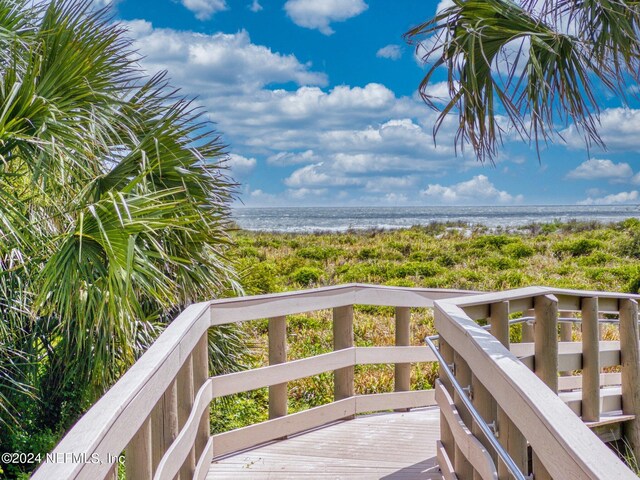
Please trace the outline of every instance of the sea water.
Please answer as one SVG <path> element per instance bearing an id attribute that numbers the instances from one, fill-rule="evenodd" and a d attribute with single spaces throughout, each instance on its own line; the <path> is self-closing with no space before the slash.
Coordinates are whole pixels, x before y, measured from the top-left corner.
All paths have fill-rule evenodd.
<path id="1" fill-rule="evenodd" d="M 618 222 L 631 217 L 640 218 L 640 205 L 592 206 L 560 205 L 556 206 L 482 206 L 422 207 L 303 207 L 233 208 L 232 213 L 233 219 L 240 228 L 249 230 L 289 232 L 341 231 L 353 229 L 393 229 L 410 227 L 416 225 L 426 225 L 436 222 L 451 222 L 462 223 L 469 227 L 481 225 L 491 228 L 517 228 L 535 223 L 566 222 L 571 220 L 584 221 L 595 221 L 603 223 Z"/>

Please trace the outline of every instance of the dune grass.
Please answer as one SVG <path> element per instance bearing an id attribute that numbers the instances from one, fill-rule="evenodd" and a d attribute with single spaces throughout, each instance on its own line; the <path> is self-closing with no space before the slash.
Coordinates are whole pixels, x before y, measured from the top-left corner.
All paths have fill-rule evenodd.
<path id="1" fill-rule="evenodd" d="M 354 282 L 413 287 L 447 288 L 492 291 L 535 285 L 568 288 L 637 292 L 640 286 L 640 221 L 631 219 L 624 222 L 610 225 L 572 222 L 527 226 L 514 231 L 492 230 L 480 227 L 470 229 L 460 224 L 441 224 L 391 231 L 350 231 L 343 233 L 290 234 L 237 231 L 234 235 L 236 247 L 231 251 L 247 295 L 269 293 Z M 331 312 L 327 310 L 288 317 L 288 359 L 297 359 L 332 351 Z M 215 431 L 223 431 L 267 419 L 267 388 L 227 398 L 219 402 L 212 415 Z M 355 306 L 354 334 L 357 346 L 377 346 L 392 345 L 394 340 L 393 308 Z M 332 373 L 327 373 L 289 383 L 289 412 L 295 412 L 332 401 Z M 357 393 L 379 393 L 393 390 L 393 365 L 357 366 L 355 382 Z M 265 320 L 245 323 L 242 327 L 253 343 L 248 367 L 267 365 L 267 324 Z M 421 345 L 425 336 L 434 333 L 432 313 L 426 309 L 412 309 L 412 345 Z M 432 387 L 437 371 L 433 363 L 412 366 L 412 389 Z"/>

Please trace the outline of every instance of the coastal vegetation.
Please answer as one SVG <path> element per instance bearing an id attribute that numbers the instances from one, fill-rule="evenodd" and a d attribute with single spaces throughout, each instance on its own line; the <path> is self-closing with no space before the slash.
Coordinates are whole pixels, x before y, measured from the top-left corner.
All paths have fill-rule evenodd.
<path id="1" fill-rule="evenodd" d="M 456 224 L 434 224 L 406 229 L 308 233 L 304 234 L 236 231 L 233 236 L 235 246 L 230 252 L 247 294 L 261 294 L 354 282 L 399 286 L 493 291 L 534 285 L 637 293 L 640 289 L 640 220 L 629 219 L 620 223 L 609 225 L 579 222 L 536 224 L 512 230 L 499 230 Z M 323 311 L 288 317 L 289 359 L 295 359 L 332 351 L 331 311 Z M 220 401 L 213 410 L 212 421 L 217 432 L 267 419 L 267 390 L 263 389 Z M 394 341 L 393 309 L 388 307 L 356 306 L 354 329 L 356 346 L 392 345 Z M 330 402 L 332 393 L 332 375 L 329 373 L 289 383 L 289 410 L 293 412 Z M 356 391 L 360 393 L 393 391 L 393 365 L 358 367 L 356 374 Z M 252 355 L 246 359 L 252 367 L 267 364 L 267 321 L 244 323 L 243 328 L 247 338 L 252 340 Z M 413 309 L 411 343 L 422 346 L 424 337 L 434 333 L 432 314 L 427 310 Z M 412 366 L 413 388 L 429 388 L 438 373 L 434 364 Z M 613 339 L 616 333 L 614 328 L 606 333 Z M 513 331 L 514 341 L 519 334 L 517 326 Z"/>
<path id="2" fill-rule="evenodd" d="M 90 1 L 56 0 L 49 3 L 26 0 L 0 0 L 0 452 L 47 453 L 85 410 L 130 367 L 185 305 L 235 290 L 232 268 L 225 255 L 228 243 L 228 209 L 234 187 L 221 160 L 224 155 L 222 141 L 200 111 L 178 95 L 162 73 L 149 78 L 137 63 L 138 59 L 122 27 L 112 22 L 105 10 L 95 10 Z M 210 332 L 215 371 L 230 367 L 243 347 L 234 330 L 220 329 Z M 0 465 L 0 476 L 15 478 L 36 467 L 34 463 Z"/>

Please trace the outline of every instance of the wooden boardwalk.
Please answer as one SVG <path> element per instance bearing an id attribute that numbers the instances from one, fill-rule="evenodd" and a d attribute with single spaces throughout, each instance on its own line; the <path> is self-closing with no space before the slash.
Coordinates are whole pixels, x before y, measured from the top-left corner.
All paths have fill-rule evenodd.
<path id="1" fill-rule="evenodd" d="M 283 440 L 230 456 L 212 463 L 207 479 L 256 479 L 297 479 L 301 478 L 326 479 L 375 479 L 398 480 L 406 479 L 441 480 L 435 457 L 436 442 L 439 438 L 439 409 L 432 407 L 405 412 L 360 416 L 353 420 L 340 422 Z"/>

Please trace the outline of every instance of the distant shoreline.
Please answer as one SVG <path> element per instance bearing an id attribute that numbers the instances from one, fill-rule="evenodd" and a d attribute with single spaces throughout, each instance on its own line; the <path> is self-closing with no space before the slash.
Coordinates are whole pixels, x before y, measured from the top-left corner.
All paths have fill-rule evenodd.
<path id="1" fill-rule="evenodd" d="M 587 223 L 603 225 L 620 222 L 630 218 L 640 218 L 640 205 L 604 206 L 573 206 L 452 207 L 342 207 L 338 208 L 322 207 L 277 207 L 245 208 L 232 210 L 232 220 L 242 230 L 258 232 L 289 233 L 332 233 L 365 231 L 392 231 L 419 227 L 428 228 L 434 225 L 444 225 L 469 229 L 485 229 L 491 231 L 517 232 L 535 225 L 574 223 Z"/>

